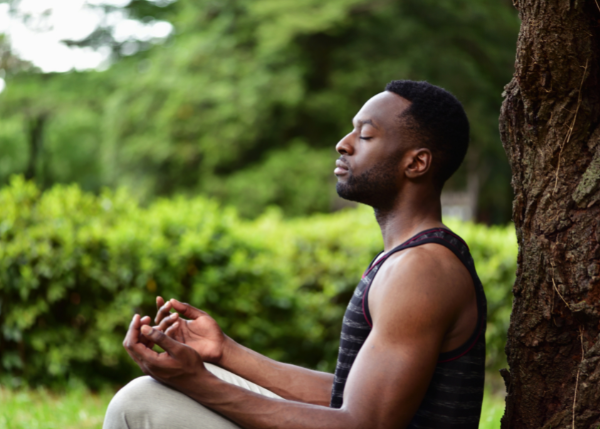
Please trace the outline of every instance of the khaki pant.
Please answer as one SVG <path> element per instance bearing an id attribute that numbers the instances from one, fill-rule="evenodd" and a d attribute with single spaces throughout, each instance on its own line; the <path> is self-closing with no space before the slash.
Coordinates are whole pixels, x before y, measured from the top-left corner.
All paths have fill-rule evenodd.
<path id="1" fill-rule="evenodd" d="M 240 429 L 240 427 L 224 417 L 198 403 L 187 396 L 160 383 L 147 375 L 134 380 L 118 392 L 111 401 L 108 407 L 104 422 L 103 429 Z M 206 368 L 217 377 L 222 380 L 268 397 L 279 398 L 279 396 L 224 369 L 207 363 Z"/>

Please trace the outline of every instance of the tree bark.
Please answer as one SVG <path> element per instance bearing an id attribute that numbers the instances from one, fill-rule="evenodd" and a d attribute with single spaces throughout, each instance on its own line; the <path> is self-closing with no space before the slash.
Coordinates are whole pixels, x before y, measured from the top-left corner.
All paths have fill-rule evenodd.
<path id="1" fill-rule="evenodd" d="M 501 137 L 511 165 L 514 194 L 513 213 L 519 246 L 517 278 L 513 288 L 514 302 L 506 349 L 510 371 L 504 373 L 508 394 L 501 428 L 576 428 L 597 429 L 600 425 L 600 93 L 600 0 L 516 0 L 522 24 L 518 40 L 514 78 L 505 88 L 500 120 Z"/>

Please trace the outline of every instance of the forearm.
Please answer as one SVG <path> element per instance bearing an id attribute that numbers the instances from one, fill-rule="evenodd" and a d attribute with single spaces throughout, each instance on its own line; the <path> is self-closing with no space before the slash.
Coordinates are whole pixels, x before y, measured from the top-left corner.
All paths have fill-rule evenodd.
<path id="1" fill-rule="evenodd" d="M 329 406 L 333 379 L 332 374 L 306 369 L 298 366 L 277 362 L 238 344 L 227 337 L 227 343 L 223 355 L 218 364 L 222 367 L 277 394 L 287 400 L 296 401 L 325 406 Z"/>
<path id="2" fill-rule="evenodd" d="M 359 426 L 356 419 L 347 410 L 335 409 L 299 402 L 268 398 L 231 384 L 222 381 L 213 376 L 203 377 L 201 389 L 192 388 L 192 391 L 181 390 L 193 399 L 207 407 L 225 416 L 244 428 L 251 429 L 275 428 L 300 429 L 351 429 Z"/>

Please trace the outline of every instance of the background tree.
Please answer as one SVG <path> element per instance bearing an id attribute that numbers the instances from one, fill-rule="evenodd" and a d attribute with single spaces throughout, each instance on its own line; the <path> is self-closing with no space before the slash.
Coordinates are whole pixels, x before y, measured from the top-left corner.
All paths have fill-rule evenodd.
<path id="1" fill-rule="evenodd" d="M 110 47 L 113 53 L 113 65 L 104 72 L 87 72 L 90 88 L 63 86 L 68 93 L 82 92 L 82 104 L 94 109 L 71 110 L 70 96 L 57 95 L 46 125 L 44 139 L 46 148 L 80 147 L 76 142 L 96 145 L 97 151 L 48 150 L 46 183 L 75 181 L 92 191 L 103 185 L 128 187 L 146 201 L 161 195 L 205 193 L 235 206 L 246 216 L 257 216 L 268 205 L 279 205 L 288 216 L 331 211 L 334 177 L 330 168 L 336 156 L 333 146 L 349 130 L 350 120 L 367 98 L 380 91 L 386 82 L 400 78 L 426 80 L 445 87 L 462 99 L 472 123 L 472 144 L 467 163 L 447 187 L 457 190 L 479 188 L 479 220 L 500 224 L 510 220 L 510 174 L 497 133 L 497 113 L 501 100 L 498 90 L 510 77 L 518 19 L 509 1 L 491 2 L 483 0 L 449 0 L 440 4 L 431 0 L 333 0 L 326 2 L 314 0 L 223 0 L 194 0 L 160 1 L 134 0 L 124 8 L 129 17 L 148 23 L 168 20 L 175 28 L 170 38 L 160 45 L 134 40 L 116 41 L 110 26 L 101 26 L 81 41 L 67 41 L 71 46 Z M 11 78 L 0 100 L 10 114 L 0 121 L 0 158 L 13 168 L 0 169 L 0 180 L 7 181 L 10 174 L 24 172 L 27 149 L 17 153 L 7 148 L 24 147 L 25 136 L 8 130 L 2 135 L 2 121 L 23 114 L 22 105 L 11 105 L 22 82 Z M 63 73 L 65 83 L 73 76 L 75 85 L 85 80 L 81 73 Z M 85 172 L 85 179 L 61 173 L 66 170 Z M 69 125 L 80 120 L 90 125 L 78 129 Z M 115 11 L 115 6 L 103 6 L 107 14 Z M 42 75 L 38 75 L 41 88 L 45 88 Z M 87 120 L 78 117 L 88 111 Z M 54 75 L 51 81 L 64 79 Z"/>
<path id="2" fill-rule="evenodd" d="M 79 183 L 85 190 L 98 191 L 103 186 L 101 157 L 104 105 L 106 96 L 114 89 L 109 80 L 99 73 L 80 72 L 40 74 L 34 70 L 7 76 L 8 85 L 2 96 L 0 108 L 0 175 L 6 176 L 22 172 L 28 179 L 34 179 L 42 187 L 47 187 L 55 183 Z"/>
<path id="3" fill-rule="evenodd" d="M 215 2 L 179 0 L 171 20 L 176 29 L 174 37 L 150 56 L 149 69 L 132 83 L 113 106 L 114 137 L 104 147 L 127 152 L 111 158 L 120 160 L 114 171 L 115 177 L 153 194 L 200 190 L 234 204 L 245 214 L 257 215 L 266 204 L 278 204 L 289 214 L 329 210 L 332 176 L 328 167 L 336 156 L 333 145 L 349 131 L 349 120 L 369 97 L 382 90 L 382 83 L 396 78 L 425 79 L 448 88 L 463 100 L 473 125 L 473 146 L 469 161 L 449 187 L 466 188 L 469 172 L 483 183 L 482 204 L 487 210 L 488 220 L 507 221 L 509 210 L 508 166 L 504 163 L 495 129 L 499 87 L 509 73 L 517 24 L 509 3 L 453 0 L 442 5 L 428 1 L 388 1 L 338 0 L 325 3 L 313 0 L 286 2 L 268 0 Z M 305 154 L 315 168 L 302 169 L 299 154 Z M 486 175 L 489 170 L 497 171 L 495 176 Z"/>
<path id="4" fill-rule="evenodd" d="M 519 246 L 519 257 L 507 351 L 510 373 L 504 372 L 508 390 L 507 407 L 502 428 L 597 428 L 600 424 L 600 264 L 600 62 L 600 6 L 596 1 L 520 0 L 516 3 L 522 22 L 517 48 L 515 77 L 506 87 L 500 122 L 501 135 L 512 168 L 515 197 L 513 211 Z"/>

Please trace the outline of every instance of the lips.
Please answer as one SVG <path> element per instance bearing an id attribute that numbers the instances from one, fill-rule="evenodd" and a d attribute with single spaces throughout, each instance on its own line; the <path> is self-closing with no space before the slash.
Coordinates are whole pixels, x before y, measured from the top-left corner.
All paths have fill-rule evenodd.
<path id="1" fill-rule="evenodd" d="M 342 160 L 338 159 L 337 161 L 336 159 L 336 167 L 334 170 L 334 174 L 337 176 L 348 174 L 349 168 Z"/>

